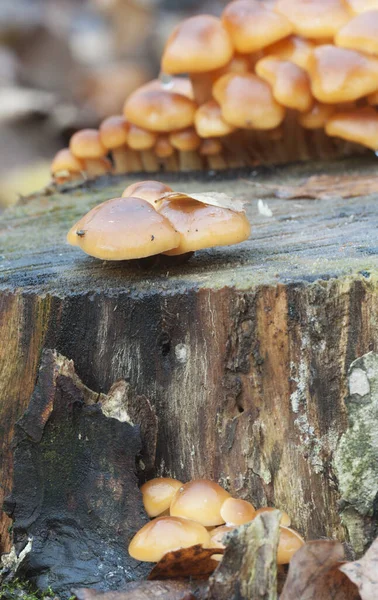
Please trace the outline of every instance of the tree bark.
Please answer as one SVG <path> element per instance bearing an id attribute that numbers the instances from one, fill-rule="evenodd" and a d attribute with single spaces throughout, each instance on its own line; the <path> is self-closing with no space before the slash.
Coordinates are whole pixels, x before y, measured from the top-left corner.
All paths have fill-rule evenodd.
<path id="1" fill-rule="evenodd" d="M 348 541 L 358 552 L 372 540 L 377 522 L 375 478 L 366 483 L 370 491 L 368 506 L 360 507 L 350 494 L 345 497 L 339 443 L 347 444 L 349 428 L 348 369 L 354 360 L 378 348 L 377 196 L 329 200 L 283 200 L 264 195 L 274 216 L 259 215 L 256 203 L 264 192 L 257 184 L 294 184 L 315 173 L 375 173 L 376 166 L 365 159 L 344 159 L 331 165 L 318 163 L 229 174 L 220 179 L 210 173 L 199 176 L 163 176 L 177 191 L 222 191 L 244 199 L 252 225 L 251 239 L 243 245 L 199 252 L 188 264 L 170 269 L 144 270 L 133 264 L 98 262 L 65 245 L 65 235 L 70 226 L 94 204 L 117 195 L 136 178 L 104 178 L 85 186 L 41 194 L 6 212 L 0 225 L 1 264 L 0 285 L 0 395 L 1 437 L 0 478 L 4 498 L 11 492 L 13 481 L 11 443 L 15 423 L 27 408 L 34 387 L 43 348 L 52 348 L 74 362 L 80 380 L 97 393 L 107 393 L 115 381 L 125 380 L 128 385 L 127 404 L 137 411 L 142 396 L 152 406 L 159 424 L 155 458 L 151 439 L 146 443 L 145 477 L 155 474 L 170 475 L 184 481 L 197 476 L 215 479 L 237 496 L 251 500 L 256 506 L 274 505 L 290 513 L 294 525 L 308 540 L 324 536 Z M 10 549 L 9 519 L 4 516 L 1 521 L 2 550 Z M 351 436 L 358 449 L 363 439 Z M 378 423 L 372 423 L 377 437 Z"/>

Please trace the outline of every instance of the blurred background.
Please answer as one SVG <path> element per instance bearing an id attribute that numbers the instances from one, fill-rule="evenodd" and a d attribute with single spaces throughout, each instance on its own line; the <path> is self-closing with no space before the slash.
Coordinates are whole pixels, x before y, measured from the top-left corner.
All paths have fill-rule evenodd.
<path id="1" fill-rule="evenodd" d="M 121 113 L 125 98 L 144 82 L 158 75 L 160 58 L 165 41 L 177 22 L 184 17 L 200 13 L 219 15 L 227 2 L 222 0 L 0 0 L 0 205 L 6 205 L 16 201 L 18 197 L 39 189 L 49 182 L 49 163 L 57 150 L 65 146 L 74 131 L 85 127 L 95 127 L 107 116 Z"/>

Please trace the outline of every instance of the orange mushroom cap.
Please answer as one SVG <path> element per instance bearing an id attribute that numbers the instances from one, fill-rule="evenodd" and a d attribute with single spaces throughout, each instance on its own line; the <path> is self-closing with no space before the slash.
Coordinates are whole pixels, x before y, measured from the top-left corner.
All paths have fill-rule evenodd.
<path id="1" fill-rule="evenodd" d="M 209 548 L 225 548 L 225 545 L 223 541 L 224 536 L 228 533 L 234 530 L 236 528 L 233 526 L 226 525 L 222 525 L 213 529 L 209 532 L 210 536 L 210 543 Z"/>
<path id="2" fill-rule="evenodd" d="M 322 45 L 315 49 L 309 65 L 309 74 L 311 78 L 313 95 L 322 103 L 342 103 L 352 101 L 362 97 L 378 89 L 378 59 L 373 57 L 364 55 L 356 51 L 337 47 L 330 45 Z"/>
<path id="3" fill-rule="evenodd" d="M 280 524 L 288 528 L 291 524 L 291 519 L 289 515 L 285 512 L 281 511 L 281 513 Z M 261 508 L 256 510 L 256 517 L 260 514 L 265 512 L 269 512 L 277 510 L 276 508 L 272 507 L 263 507 Z"/>
<path id="4" fill-rule="evenodd" d="M 313 103 L 313 97 L 311 91 L 311 83 L 308 75 L 304 69 L 291 62 L 278 59 L 274 57 L 268 56 L 258 61 L 255 68 L 258 75 L 272 86 L 274 99 L 283 106 L 303 112 L 309 110 Z"/>
<path id="5" fill-rule="evenodd" d="M 133 150 L 137 150 L 141 151 L 151 149 L 156 144 L 157 134 L 132 124 L 129 125 L 128 138 L 128 144 Z"/>
<path id="6" fill-rule="evenodd" d="M 335 45 L 345 48 L 353 49 L 368 53 L 378 55 L 378 9 L 365 12 L 358 15 L 350 21 L 340 30 L 336 33 L 335 40 Z"/>
<path id="7" fill-rule="evenodd" d="M 158 562 L 167 552 L 200 544 L 204 547 L 209 547 L 210 541 L 210 537 L 208 531 L 200 523 L 184 518 L 166 516 L 156 518 L 148 523 L 140 530 L 139 530 L 131 541 L 128 550 L 130 555 L 137 560 L 149 562 Z"/>
<path id="8" fill-rule="evenodd" d="M 378 9 L 378 0 L 346 0 L 346 2 L 350 9 L 356 14 L 371 10 Z"/>
<path id="9" fill-rule="evenodd" d="M 264 49 L 264 56 L 272 56 L 283 60 L 287 60 L 306 70 L 307 70 L 310 58 L 312 54 L 315 44 L 309 40 L 303 38 L 299 36 L 292 35 L 269 46 Z"/>
<path id="10" fill-rule="evenodd" d="M 144 507 L 149 517 L 156 517 L 169 509 L 171 502 L 177 490 L 183 485 L 180 481 L 170 478 L 155 478 L 142 485 L 141 490 L 143 498 Z"/>
<path id="11" fill-rule="evenodd" d="M 145 181 L 137 182 L 128 186 L 122 194 L 122 197 L 128 197 L 132 196 L 140 198 L 150 203 L 151 205 L 156 206 L 155 202 L 167 193 L 173 192 L 172 188 L 161 182 L 153 180 L 147 180 Z"/>
<path id="12" fill-rule="evenodd" d="M 123 116 L 110 116 L 102 122 L 99 129 L 100 139 L 104 147 L 108 149 L 118 148 L 127 144 L 128 130 L 128 126 Z"/>
<path id="13" fill-rule="evenodd" d="M 293 25 L 295 33 L 307 38 L 322 39 L 333 38 L 337 31 L 347 23 L 350 18 L 350 13 L 343 0 L 277 0 L 275 10 L 288 18 Z"/>
<path id="14" fill-rule="evenodd" d="M 129 122 L 142 128 L 156 132 L 169 132 L 191 126 L 194 120 L 196 105 L 192 100 L 180 94 L 175 93 L 163 90 L 146 90 L 140 89 L 133 93 L 126 101 L 124 108 L 124 113 Z"/>
<path id="15" fill-rule="evenodd" d="M 229 33 L 236 50 L 241 53 L 251 53 L 260 50 L 266 46 L 286 37 L 293 32 L 293 27 L 289 20 L 284 16 L 274 12 L 265 7 L 261 2 L 254 0 L 235 0 L 227 5 L 222 14 L 222 23 Z"/>
<path id="16" fill-rule="evenodd" d="M 69 148 L 64 148 L 57 153 L 52 162 L 51 167 L 51 173 L 54 175 L 61 172 L 78 173 L 84 171 L 84 165 L 82 161 L 78 158 L 73 155 Z"/>
<path id="17" fill-rule="evenodd" d="M 178 131 L 172 132 L 169 137 L 170 142 L 174 148 L 180 151 L 186 152 L 190 151 L 194 151 L 198 149 L 201 143 L 201 139 L 200 138 L 193 127 L 191 127 Z"/>
<path id="18" fill-rule="evenodd" d="M 217 102 L 213 100 L 210 100 L 198 108 L 195 115 L 195 125 L 197 133 L 202 138 L 221 137 L 234 131 L 236 128 L 223 121 L 221 108 Z"/>
<path id="19" fill-rule="evenodd" d="M 197 15 L 179 23 L 167 41 L 161 63 L 163 72 L 174 74 L 183 73 L 200 73 L 217 69 L 224 66 L 231 60 L 233 53 L 233 46 L 229 35 L 218 18 L 208 15 Z"/>
<path id="20" fill-rule="evenodd" d="M 315 101 L 312 106 L 310 110 L 302 113 L 298 115 L 298 122 L 306 129 L 322 129 L 325 125 L 330 116 L 335 112 L 336 108 L 334 105 L 324 104 Z"/>
<path id="21" fill-rule="evenodd" d="M 217 81 L 213 87 L 213 95 L 215 99 L 221 107 L 223 119 L 231 125 L 242 128 L 251 129 L 272 129 L 276 127 L 283 121 L 285 114 L 285 109 L 277 103 L 273 96 L 270 86 L 264 81 L 255 75 L 251 74 L 226 74 Z"/>
<path id="22" fill-rule="evenodd" d="M 138 89 L 145 91 L 152 90 L 161 90 L 179 94 L 193 100 L 194 98 L 192 83 L 189 78 L 183 77 L 176 77 L 169 75 L 162 75 L 159 79 L 155 79 L 145 84 Z"/>
<path id="23" fill-rule="evenodd" d="M 277 554 L 277 564 L 280 565 L 284 564 L 288 564 L 295 553 L 304 545 L 304 541 L 302 537 L 295 531 L 287 527 L 280 526 L 280 533 Z"/>
<path id="24" fill-rule="evenodd" d="M 141 258 L 158 254 L 177 247 L 180 242 L 180 235 L 163 215 L 156 212 L 154 208 L 145 200 L 133 197 L 111 199 L 97 206 L 90 211 L 72 227 L 67 236 L 67 241 L 72 245 L 78 246 L 85 252 L 90 255 L 103 260 L 125 260 Z"/>
<path id="25" fill-rule="evenodd" d="M 223 519 L 227 525 L 232 526 L 237 526 L 242 525 L 251 521 L 256 517 L 256 511 L 254 507 L 250 502 L 241 499 L 229 498 L 226 499 L 221 508 L 220 513 Z"/>
<path id="26" fill-rule="evenodd" d="M 213 526 L 225 523 L 220 513 L 220 510 L 224 501 L 231 495 L 215 482 L 203 479 L 197 479 L 189 482 L 183 485 L 176 493 L 171 503 L 170 512 L 171 516 L 175 516 L 193 520 L 205 526 Z"/>
<path id="27" fill-rule="evenodd" d="M 101 141 L 99 131 L 94 129 L 86 129 L 76 132 L 71 138 L 69 146 L 72 154 L 78 158 L 87 159 L 93 159 L 102 158 L 107 154 L 107 150 Z"/>
<path id="28" fill-rule="evenodd" d="M 334 136 L 363 145 L 375 151 L 378 151 L 378 114 L 372 107 L 366 107 L 362 108 L 357 108 L 349 111 L 337 113 L 330 117 L 326 125 L 326 133 L 330 136 Z"/>
<path id="29" fill-rule="evenodd" d="M 175 194 L 165 199 L 159 206 L 158 211 L 167 218 L 181 235 L 180 245 L 166 254 L 177 255 L 195 251 L 204 248 L 236 244 L 248 239 L 250 232 L 250 225 L 244 213 L 204 203 L 193 199 L 183 194 Z M 186 507 L 199 495 L 199 489 L 208 490 L 215 503 L 215 491 L 224 500 L 230 495 L 215 483 L 204 480 L 199 480 L 183 486 L 183 492 L 174 499 L 175 506 L 180 506 L 182 501 Z M 222 523 L 222 519 L 207 523 L 202 524 L 215 525 Z M 186 516 L 179 512 L 170 512 L 177 516 Z M 195 518 L 193 513 L 188 513 L 187 518 Z"/>

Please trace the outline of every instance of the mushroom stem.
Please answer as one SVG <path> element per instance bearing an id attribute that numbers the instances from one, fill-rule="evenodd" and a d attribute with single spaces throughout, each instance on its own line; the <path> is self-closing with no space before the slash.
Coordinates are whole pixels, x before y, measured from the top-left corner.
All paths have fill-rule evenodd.
<path id="1" fill-rule="evenodd" d="M 140 153 L 143 166 L 143 169 L 147 172 L 155 172 L 159 170 L 159 161 L 158 161 L 156 156 L 153 151 L 154 150 L 145 150 Z"/>
<path id="2" fill-rule="evenodd" d="M 127 146 L 122 146 L 117 148 L 112 149 L 112 156 L 114 164 L 113 173 L 120 174 L 127 173 L 129 169 Z"/>
<path id="3" fill-rule="evenodd" d="M 111 170 L 111 164 L 107 159 L 103 158 L 97 159 L 85 159 L 84 161 L 85 167 L 85 171 L 88 177 L 90 178 L 94 177 L 101 176 L 110 172 Z"/>
<path id="4" fill-rule="evenodd" d="M 131 149 L 127 149 L 126 151 L 127 157 L 127 172 L 139 172 L 143 171 L 143 166 L 142 161 L 140 155 L 140 153 Z"/>
<path id="5" fill-rule="evenodd" d="M 212 93 L 213 79 L 207 71 L 203 73 L 191 73 L 190 77 L 193 89 L 194 98 L 197 103 L 201 105 L 208 101 L 212 99 Z"/>
<path id="6" fill-rule="evenodd" d="M 197 151 L 179 151 L 179 171 L 188 171 L 203 170 L 203 161 L 201 157 Z"/>
<path id="7" fill-rule="evenodd" d="M 160 157 L 159 162 L 164 171 L 166 171 L 175 172 L 179 170 L 179 165 L 177 155 L 175 151 L 171 156 L 165 158 L 161 158 Z"/>

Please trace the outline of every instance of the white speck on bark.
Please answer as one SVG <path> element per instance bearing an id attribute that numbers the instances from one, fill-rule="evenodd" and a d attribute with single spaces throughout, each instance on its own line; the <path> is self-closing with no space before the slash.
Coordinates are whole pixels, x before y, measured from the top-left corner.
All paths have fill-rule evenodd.
<path id="1" fill-rule="evenodd" d="M 370 386 L 368 377 L 367 373 L 363 370 L 359 368 L 356 368 L 351 371 L 349 378 L 349 392 L 351 396 L 358 395 L 362 397 L 370 393 Z"/>
<path id="2" fill-rule="evenodd" d="M 180 343 L 175 348 L 175 354 L 176 358 L 180 363 L 184 364 L 187 362 L 188 356 L 188 347 L 186 344 Z"/>

